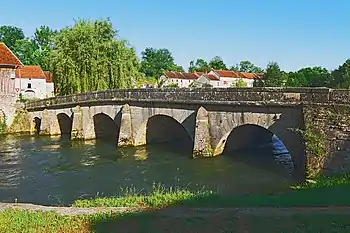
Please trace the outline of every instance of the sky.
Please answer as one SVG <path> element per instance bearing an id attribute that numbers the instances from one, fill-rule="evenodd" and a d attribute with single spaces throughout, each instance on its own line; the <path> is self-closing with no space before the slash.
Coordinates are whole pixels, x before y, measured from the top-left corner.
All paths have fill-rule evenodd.
<path id="1" fill-rule="evenodd" d="M 136 50 L 139 57 L 141 53 L 146 47 L 167 48 L 172 52 L 176 63 L 187 69 L 190 61 L 199 58 L 209 60 L 215 56 L 220 56 L 228 66 L 236 64 L 243 60 L 248 60 L 261 67 L 265 68 L 269 61 L 276 61 L 284 71 L 292 71 L 309 66 L 322 66 L 328 69 L 335 69 L 350 57 L 350 1 L 343 0 L 198 0 L 71 0 L 49 1 L 45 0 L 17 0 L 15 5 L 9 6 L 9 10 L 2 10 L 0 16 L 0 25 L 10 25 L 22 28 L 26 36 L 32 36 L 36 28 L 43 24 L 55 29 L 60 29 L 74 24 L 74 19 L 80 18 L 93 20 L 110 18 L 115 29 L 118 29 L 120 38 L 127 39 Z"/>

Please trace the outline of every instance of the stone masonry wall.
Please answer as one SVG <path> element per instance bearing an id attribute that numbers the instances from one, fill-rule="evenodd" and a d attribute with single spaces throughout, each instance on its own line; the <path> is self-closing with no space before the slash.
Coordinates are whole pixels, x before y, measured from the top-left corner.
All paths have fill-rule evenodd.
<path id="1" fill-rule="evenodd" d="M 304 118 L 305 124 L 306 142 L 307 174 L 311 177 L 321 173 L 325 174 L 346 172 L 350 172 L 350 109 L 348 105 L 342 105 L 332 104 L 326 105 L 308 104 L 304 106 Z"/>

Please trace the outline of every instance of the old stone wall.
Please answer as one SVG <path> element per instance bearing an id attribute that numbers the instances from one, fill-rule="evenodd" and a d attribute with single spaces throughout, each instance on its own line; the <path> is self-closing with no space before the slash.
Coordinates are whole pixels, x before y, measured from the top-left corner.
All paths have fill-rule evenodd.
<path id="1" fill-rule="evenodd" d="M 312 177 L 320 173 L 328 174 L 333 173 L 350 172 L 350 107 L 347 105 L 331 104 L 327 105 L 307 104 L 303 107 L 305 126 L 304 136 L 305 134 L 306 146 L 308 175 Z"/>
<path id="2" fill-rule="evenodd" d="M 21 107 L 21 105 L 20 103 L 16 103 L 17 97 L 14 95 L 0 95 L 0 111 L 4 113 L 5 114 L 6 124 L 8 128 L 12 123 L 14 119 L 15 115 L 16 109 Z"/>

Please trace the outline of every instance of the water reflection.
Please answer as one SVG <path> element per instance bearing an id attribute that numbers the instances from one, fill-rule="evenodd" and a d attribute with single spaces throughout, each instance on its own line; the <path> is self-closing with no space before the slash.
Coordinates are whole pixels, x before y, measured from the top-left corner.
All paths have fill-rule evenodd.
<path id="1" fill-rule="evenodd" d="M 244 160 L 237 158 L 246 158 L 250 156 L 243 155 L 236 158 L 231 156 L 221 156 L 209 159 L 192 159 L 189 151 L 180 141 L 177 145 L 171 144 L 151 145 L 143 147 L 119 149 L 112 143 L 108 143 L 101 141 L 71 141 L 67 138 L 53 137 L 31 137 L 27 136 L 17 137 L 8 136 L 0 139 L 0 201 L 13 202 L 16 198 L 21 202 L 28 202 L 40 204 L 71 204 L 76 198 L 86 197 L 115 195 L 123 187 L 128 187 L 132 185 L 138 189 L 148 192 L 154 183 L 162 183 L 168 186 L 179 186 L 194 189 L 205 187 L 212 190 L 217 190 L 223 194 L 269 193 L 286 188 L 289 184 L 288 177 L 272 171 L 251 164 Z"/>

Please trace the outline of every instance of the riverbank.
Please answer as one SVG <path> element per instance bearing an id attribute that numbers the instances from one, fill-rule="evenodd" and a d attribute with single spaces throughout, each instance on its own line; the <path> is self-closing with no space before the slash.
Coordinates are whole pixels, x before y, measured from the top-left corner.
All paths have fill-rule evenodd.
<path id="1" fill-rule="evenodd" d="M 250 232 L 337 232 L 350 232 L 350 200 L 347 196 L 350 192 L 350 178 L 349 174 L 330 177 L 320 177 L 313 182 L 293 187 L 288 192 L 274 195 L 256 196 L 238 196 L 222 197 L 210 191 L 202 190 L 195 192 L 178 189 L 169 190 L 159 186 L 149 195 L 144 196 L 130 191 L 125 197 L 101 198 L 86 200 L 77 200 L 72 207 L 46 207 L 38 208 L 38 206 L 17 204 L 11 204 L 3 208 L 0 214 L 0 232 L 55 232 L 76 232 L 80 233 L 95 232 L 144 232 L 145 228 L 149 232 L 189 232 L 189 229 L 194 229 L 199 232 L 216 232 L 219 228 L 224 232 L 243 232 L 244 228 Z"/>

